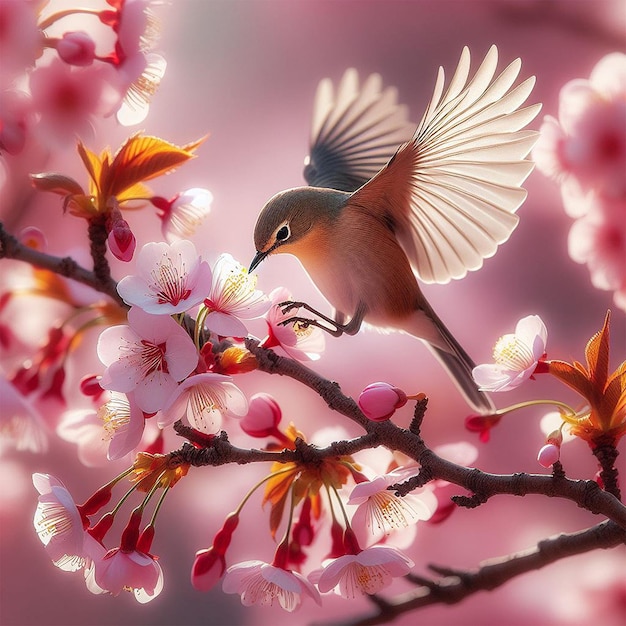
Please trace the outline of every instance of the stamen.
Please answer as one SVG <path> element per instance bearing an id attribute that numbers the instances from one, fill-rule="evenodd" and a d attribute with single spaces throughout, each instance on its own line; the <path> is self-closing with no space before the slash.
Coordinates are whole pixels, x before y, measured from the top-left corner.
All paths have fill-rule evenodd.
<path id="1" fill-rule="evenodd" d="M 523 342 L 515 335 L 508 334 L 501 337 L 496 343 L 493 353 L 494 361 L 505 368 L 516 371 L 525 369 L 531 365 L 535 359 L 529 346 Z"/>

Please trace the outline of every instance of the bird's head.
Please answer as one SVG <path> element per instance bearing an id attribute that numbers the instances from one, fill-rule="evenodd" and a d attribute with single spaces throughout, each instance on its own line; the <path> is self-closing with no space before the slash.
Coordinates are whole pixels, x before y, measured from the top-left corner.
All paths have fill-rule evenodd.
<path id="1" fill-rule="evenodd" d="M 282 252 L 298 254 L 298 247 L 308 235 L 314 234 L 319 229 L 331 227 L 333 221 L 336 217 L 349 194 L 333 190 L 310 187 L 301 187 L 280 192 L 271 198 L 262 209 L 258 217 L 254 233 L 254 241 L 257 252 L 248 270 L 252 271 L 268 256 L 276 252 Z"/>

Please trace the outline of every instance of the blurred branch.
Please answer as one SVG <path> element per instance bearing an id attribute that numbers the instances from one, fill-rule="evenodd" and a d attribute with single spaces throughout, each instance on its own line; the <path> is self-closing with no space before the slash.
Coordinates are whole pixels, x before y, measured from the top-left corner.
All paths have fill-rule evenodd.
<path id="1" fill-rule="evenodd" d="M 22 244 L 12 235 L 6 231 L 2 222 L 0 222 L 0 258 L 19 260 L 40 268 L 45 269 L 88 286 L 109 296 L 122 307 L 128 308 L 118 294 L 116 289 L 117 283 L 109 276 L 100 278 L 94 273 L 82 267 L 72 257 L 57 257 L 39 251 Z"/>
<path id="2" fill-rule="evenodd" d="M 431 565 L 430 569 L 442 577 L 437 581 L 410 574 L 407 578 L 420 586 L 414 591 L 399 595 L 389 600 L 383 600 L 379 597 L 374 601 L 379 611 L 373 615 L 345 622 L 343 626 L 369 626 L 386 623 L 404 613 L 434 604 L 454 604 L 479 591 L 489 591 L 499 587 L 508 581 L 522 574 L 539 569 L 564 558 L 585 553 L 597 549 L 607 549 L 626 543 L 626 531 L 611 521 L 606 521 L 587 529 L 574 533 L 561 535 L 540 541 L 535 547 L 503 557 L 486 561 L 473 570 L 457 570 Z"/>

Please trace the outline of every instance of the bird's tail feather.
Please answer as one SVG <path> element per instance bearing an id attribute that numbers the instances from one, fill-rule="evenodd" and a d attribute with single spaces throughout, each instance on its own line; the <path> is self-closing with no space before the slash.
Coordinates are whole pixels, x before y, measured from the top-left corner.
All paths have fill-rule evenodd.
<path id="1" fill-rule="evenodd" d="M 472 374 L 475 364 L 471 358 L 440 319 L 430 305 L 424 300 L 420 306 L 421 310 L 415 318 L 420 327 L 418 336 L 422 338 L 449 375 L 472 408 L 481 414 L 492 414 L 496 409 L 489 395 L 479 389 L 473 378 Z"/>
<path id="2" fill-rule="evenodd" d="M 452 338 L 454 342 L 451 347 L 455 348 L 453 352 L 445 351 L 431 344 L 426 343 L 435 356 L 442 365 L 472 408 L 481 414 L 489 414 L 495 412 L 495 407 L 488 394 L 479 390 L 472 376 L 472 371 L 474 367 L 474 363 L 460 345 Z"/>

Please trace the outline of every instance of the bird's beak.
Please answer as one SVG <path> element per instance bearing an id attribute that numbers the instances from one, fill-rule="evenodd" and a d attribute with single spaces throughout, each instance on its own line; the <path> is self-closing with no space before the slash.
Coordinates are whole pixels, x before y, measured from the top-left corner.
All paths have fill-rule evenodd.
<path id="1" fill-rule="evenodd" d="M 249 273 L 251 273 L 264 259 L 269 253 L 269 251 L 258 251 L 252 261 L 249 267 L 248 272 Z"/>

